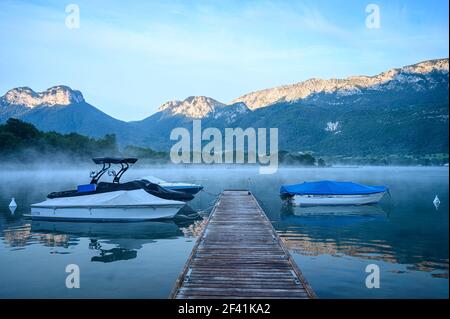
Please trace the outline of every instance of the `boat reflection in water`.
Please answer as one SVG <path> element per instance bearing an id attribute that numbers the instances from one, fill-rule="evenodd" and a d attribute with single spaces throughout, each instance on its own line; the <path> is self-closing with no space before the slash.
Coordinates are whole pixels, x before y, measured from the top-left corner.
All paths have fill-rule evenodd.
<path id="1" fill-rule="evenodd" d="M 180 219 L 155 221 L 137 222 L 126 223 L 122 222 L 109 223 L 87 222 L 37 221 L 32 221 L 31 226 L 31 231 L 34 236 L 38 235 L 46 237 L 65 235 L 68 241 L 73 241 L 74 238 L 89 238 L 89 249 L 97 251 L 98 255 L 91 258 L 91 262 L 99 262 L 108 263 L 121 260 L 129 260 L 137 257 L 138 250 L 147 244 L 155 242 L 161 239 L 172 239 L 180 237 L 189 237 L 195 227 L 203 227 L 202 218 L 193 216 Z M 111 248 L 111 245 L 116 246 Z"/>
<path id="2" fill-rule="evenodd" d="M 92 257 L 91 260 L 93 262 L 100 262 L 107 263 L 116 261 L 121 260 L 126 260 L 133 259 L 137 257 L 137 251 L 124 248 L 103 249 L 99 241 L 91 238 L 91 242 L 89 246 L 90 249 L 94 249 L 99 251 L 101 255 Z"/>
<path id="3" fill-rule="evenodd" d="M 331 206 L 301 207 L 286 205 L 281 208 L 281 220 L 276 225 L 287 247 L 294 252 L 303 255 L 317 256 L 324 254 L 334 256 L 350 256 L 368 259 L 379 259 L 389 262 L 396 262 L 395 254 L 387 238 L 380 237 L 373 231 L 378 229 L 380 223 L 385 224 L 388 220 L 388 215 L 380 205 L 349 206 Z"/>
<path id="4" fill-rule="evenodd" d="M 290 224 L 315 225 L 335 227 L 333 226 L 343 226 L 357 223 L 377 220 L 382 221 L 387 220 L 388 215 L 380 205 L 364 205 L 356 206 L 352 205 L 346 206 L 316 206 L 300 207 L 287 204 L 282 206 L 281 215 L 281 220 Z"/>

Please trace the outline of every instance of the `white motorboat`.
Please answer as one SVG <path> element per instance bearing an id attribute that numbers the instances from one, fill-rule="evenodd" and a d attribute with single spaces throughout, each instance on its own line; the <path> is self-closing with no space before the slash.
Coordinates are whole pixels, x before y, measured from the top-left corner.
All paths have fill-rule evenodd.
<path id="1" fill-rule="evenodd" d="M 147 180 L 152 183 L 156 184 L 163 187 L 167 189 L 194 194 L 196 194 L 203 189 L 203 186 L 201 185 L 191 183 L 179 182 L 169 182 L 154 176 L 146 176 L 141 178 L 144 180 Z"/>
<path id="2" fill-rule="evenodd" d="M 54 198 L 45 200 L 45 201 L 31 205 L 31 217 L 34 219 L 63 219 L 78 220 L 82 219 L 108 221 L 129 221 L 148 220 L 174 217 L 176 214 L 185 204 L 184 202 L 162 199 L 148 193 L 142 189 L 125 191 L 125 190 L 81 196 Z"/>
<path id="3" fill-rule="evenodd" d="M 332 206 L 337 205 L 361 205 L 374 204 L 379 202 L 386 192 L 388 192 L 388 188 L 384 186 L 370 186 L 349 182 L 323 181 L 317 182 L 306 182 L 301 184 L 289 185 L 283 185 L 280 190 L 280 194 L 285 197 L 288 197 L 294 205 L 301 206 L 315 206 L 328 205 Z"/>
<path id="4" fill-rule="evenodd" d="M 93 177 L 90 184 L 78 186 L 77 190 L 66 191 L 48 194 L 48 200 L 38 203 L 32 204 L 30 217 L 35 220 L 73 220 L 106 221 L 140 221 L 174 217 L 185 204 L 184 200 L 190 200 L 194 196 L 184 193 L 168 190 L 144 180 L 138 180 L 120 184 L 120 178 L 130 165 L 135 163 L 138 159 L 95 158 L 94 163 L 104 165 L 99 172 L 94 172 Z M 112 183 L 98 182 L 100 178 L 106 171 L 115 178 Z M 109 170 L 112 164 L 122 165 L 118 173 Z"/>

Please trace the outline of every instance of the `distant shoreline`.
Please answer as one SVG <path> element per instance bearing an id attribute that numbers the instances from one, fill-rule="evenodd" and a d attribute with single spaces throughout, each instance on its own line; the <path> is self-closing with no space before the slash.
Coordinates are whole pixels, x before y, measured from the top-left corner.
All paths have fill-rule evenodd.
<path id="1" fill-rule="evenodd" d="M 17 172 L 54 170 L 63 171 L 77 171 L 84 170 L 88 171 L 92 170 L 97 166 L 93 163 L 86 162 L 79 164 L 68 163 L 66 164 L 61 163 L 43 162 L 38 163 L 36 162 L 31 164 L 17 163 L 3 163 L 0 167 L 0 173 Z M 177 164 L 147 164 L 136 164 L 133 168 L 134 171 L 139 170 L 147 170 L 151 169 L 160 170 L 167 169 L 186 170 L 256 170 L 261 166 L 253 164 L 235 164 L 231 165 L 223 164 L 189 164 L 185 165 Z M 281 170 L 320 170 L 318 171 L 333 169 L 353 169 L 357 170 L 362 169 L 435 169 L 439 168 L 448 170 L 449 166 L 439 165 L 420 166 L 416 165 L 334 165 L 323 167 L 313 166 L 280 165 L 278 169 Z"/>

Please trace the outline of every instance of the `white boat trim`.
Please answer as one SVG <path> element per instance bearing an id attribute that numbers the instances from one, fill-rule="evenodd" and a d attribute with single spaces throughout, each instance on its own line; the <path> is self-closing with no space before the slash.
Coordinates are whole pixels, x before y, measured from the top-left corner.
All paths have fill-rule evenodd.
<path id="1" fill-rule="evenodd" d="M 361 205 L 374 204 L 379 202 L 382 198 L 386 192 L 378 192 L 380 193 L 365 194 L 361 195 L 357 194 L 351 195 L 293 195 L 293 204 L 297 206 L 308 206 L 325 205 L 329 206 L 344 205 Z"/>
<path id="2" fill-rule="evenodd" d="M 46 205 L 42 205 L 34 204 L 36 205 L 31 205 L 32 208 L 49 208 L 53 209 L 68 208 L 121 208 L 125 209 L 134 208 L 158 208 L 173 207 L 177 205 L 171 204 L 161 204 L 139 205 L 91 205 L 87 206 L 77 205 L 62 205 L 56 206 Z M 185 203 L 180 204 L 180 208 L 181 207 L 185 205 Z"/>
<path id="3" fill-rule="evenodd" d="M 157 207 L 151 208 L 59 208 L 55 209 L 51 208 L 32 208 L 31 212 L 32 213 L 26 216 L 34 220 L 71 220 L 102 221 L 141 221 L 172 218 L 176 215 L 181 207 L 172 206 L 174 207 L 156 208 Z"/>

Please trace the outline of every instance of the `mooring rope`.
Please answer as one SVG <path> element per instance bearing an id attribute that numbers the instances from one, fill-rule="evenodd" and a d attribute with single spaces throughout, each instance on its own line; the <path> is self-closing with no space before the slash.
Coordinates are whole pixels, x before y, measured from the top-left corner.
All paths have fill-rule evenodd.
<path id="1" fill-rule="evenodd" d="M 209 214 L 212 209 L 214 206 L 220 193 L 217 193 L 217 194 L 209 192 L 203 189 L 201 191 L 213 197 L 213 199 L 209 202 L 209 206 L 207 208 L 198 210 L 197 212 L 198 214 L 207 213 Z"/>
<path id="2" fill-rule="evenodd" d="M 205 209 L 200 210 L 196 213 L 200 214 L 205 213 L 209 213 L 212 209 L 214 206 L 214 204 L 209 206 Z"/>
<path id="3" fill-rule="evenodd" d="M 203 189 L 202 188 L 202 192 L 203 192 L 211 196 L 214 196 L 216 199 L 220 194 L 221 193 L 217 193 L 217 194 L 209 192 Z"/>
<path id="4" fill-rule="evenodd" d="M 267 209 L 267 208 L 264 203 L 255 196 L 254 197 L 258 203 L 263 209 L 265 212 Z"/>

